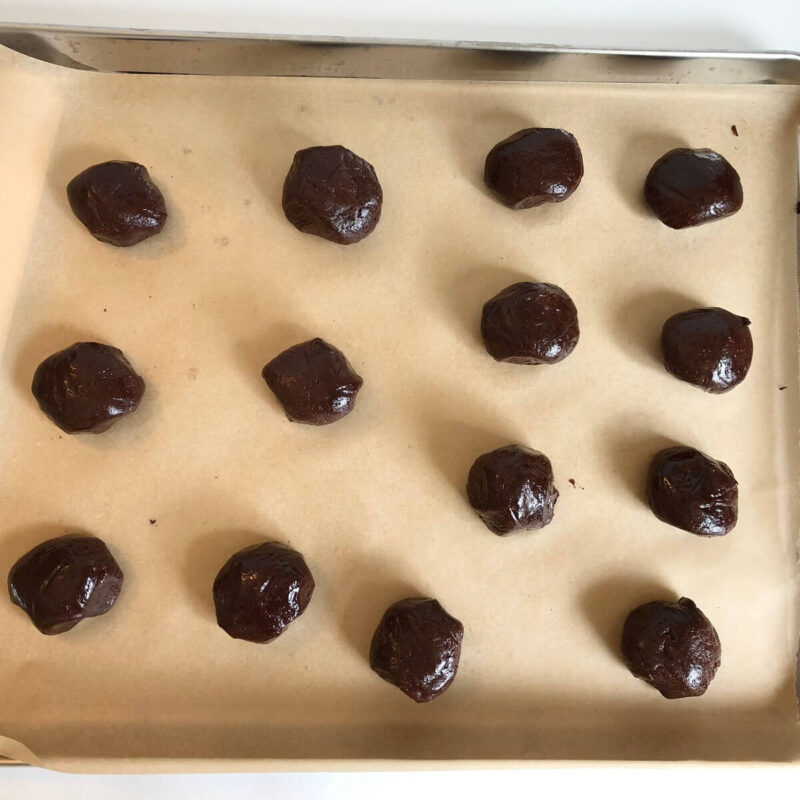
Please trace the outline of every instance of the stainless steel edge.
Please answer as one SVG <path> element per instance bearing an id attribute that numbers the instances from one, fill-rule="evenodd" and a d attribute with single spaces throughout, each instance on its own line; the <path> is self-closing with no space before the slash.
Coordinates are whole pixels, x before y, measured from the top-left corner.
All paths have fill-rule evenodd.
<path id="1" fill-rule="evenodd" d="M 0 24 L 0 43 L 28 56 L 66 67 L 104 72 L 257 76 L 282 76 L 537 81 L 624 82 L 707 84 L 800 84 L 800 54 L 788 52 L 739 52 L 635 51 L 571 48 L 540 44 L 348 39 L 332 37 L 298 37 L 76 28 Z"/>

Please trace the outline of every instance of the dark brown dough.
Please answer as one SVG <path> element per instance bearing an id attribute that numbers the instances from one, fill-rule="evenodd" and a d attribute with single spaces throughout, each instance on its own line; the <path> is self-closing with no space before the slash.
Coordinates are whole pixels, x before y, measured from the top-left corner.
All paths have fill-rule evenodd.
<path id="1" fill-rule="evenodd" d="M 67 186 L 68 201 L 74 214 L 98 240 L 120 247 L 130 247 L 162 231 L 167 218 L 167 213 L 164 199 L 159 189 L 151 180 L 146 168 L 141 164 L 125 161 L 110 161 L 91 166 L 73 178 Z"/>
<path id="2" fill-rule="evenodd" d="M 342 352 L 318 337 L 289 348 L 281 353 L 263 367 L 262 376 L 291 421 L 314 425 L 330 424 L 349 414 L 354 408 L 356 396 L 363 383 L 362 379 L 353 369 Z"/>
<path id="3" fill-rule="evenodd" d="M 468 475 L 467 492 L 470 503 L 486 526 L 497 535 L 505 535 L 514 532 L 543 528 L 552 521 L 559 491 L 554 487 L 552 466 L 548 458 L 540 452 L 518 445 L 509 445 L 481 455 L 474 463 Z"/>
<path id="4" fill-rule="evenodd" d="M 705 693 L 721 662 L 721 650 L 719 638 L 712 624 L 690 599 L 682 598 L 676 603 L 655 601 L 639 606 L 630 613 L 624 624 L 621 649 L 625 663 L 633 675 L 646 681 L 669 699 L 699 696 Z"/>
<path id="5" fill-rule="evenodd" d="M 455 678 L 459 664 L 464 625 L 444 610 L 437 600 L 428 598 L 409 598 L 395 603 L 386 610 L 373 636 L 370 649 L 370 666 L 379 676 L 399 689 L 417 703 L 429 702 L 447 690 Z"/>
<path id="6" fill-rule="evenodd" d="M 559 287 L 546 283 L 519 282 L 509 286 L 484 304 L 481 322 L 481 332 L 487 350 L 496 360 L 517 364 L 533 365 L 558 363 L 572 352 L 579 340 L 579 328 L 576 307 L 570 297 Z"/>
<path id="7" fill-rule="evenodd" d="M 732 215 L 741 208 L 743 200 L 742 186 L 737 172 L 723 156 L 709 149 L 676 148 L 668 152 L 655 162 L 645 181 L 645 199 L 655 213 L 665 225 L 677 229 L 699 225 Z"/>
<path id="8" fill-rule="evenodd" d="M 136 410 L 145 390 L 144 380 L 136 373 L 122 351 L 114 347 L 94 342 L 79 342 L 46 358 L 35 370 L 32 385 L 32 392 L 42 410 L 55 424 L 67 433 L 103 433 L 120 419 Z"/>
<path id="9" fill-rule="evenodd" d="M 575 137 L 565 130 L 546 128 L 529 128 L 521 130 L 494 146 L 487 156 L 485 163 L 484 180 L 489 189 L 506 205 L 514 209 L 526 209 L 546 203 L 560 202 L 568 198 L 578 186 L 583 175 L 583 164 L 581 152 Z"/>
<path id="10" fill-rule="evenodd" d="M 44 634 L 53 635 L 68 631 L 84 619 L 101 615 L 109 611 L 119 596 L 124 578 L 122 571 L 102 540 L 92 536 L 71 534 L 42 542 L 24 555 L 13 565 L 8 576 L 8 587 L 11 601 L 27 613 L 36 627 Z"/>
<path id="11" fill-rule="evenodd" d="M 339 244 L 352 244 L 360 241 L 372 232 L 380 219 L 383 198 L 382 189 L 372 165 L 345 147 L 335 145 L 311 147 L 297 152 L 284 183 L 282 205 L 287 219 L 299 230 Z"/>
<path id="12" fill-rule="evenodd" d="M 750 320 L 733 314 L 721 308 L 698 308 L 675 314 L 666 321 L 662 329 L 661 346 L 664 365 L 667 371 L 678 378 L 711 393 L 717 394 L 727 392 L 744 380 L 750 368 L 753 352 L 753 343 L 749 328 Z"/>
<path id="13" fill-rule="evenodd" d="M 738 484 L 727 464 L 716 460 L 693 448 L 684 446 L 676 446 L 661 450 L 653 458 L 649 468 L 647 492 L 650 506 L 654 514 L 664 522 L 695 534 L 707 536 L 725 535 L 735 527 L 738 514 Z"/>
<path id="14" fill-rule="evenodd" d="M 267 643 L 278 637 L 288 625 L 303 613 L 310 602 L 315 586 L 313 577 L 302 555 L 298 552 L 276 541 L 251 546 L 236 553 L 228 560 L 217 575 L 213 585 L 213 595 L 218 625 L 232 637 L 256 643 Z"/>

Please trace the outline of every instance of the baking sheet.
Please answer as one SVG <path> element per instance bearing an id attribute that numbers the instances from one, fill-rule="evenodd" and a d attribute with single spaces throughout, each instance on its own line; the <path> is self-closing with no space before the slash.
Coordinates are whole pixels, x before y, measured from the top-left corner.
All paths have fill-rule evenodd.
<path id="1" fill-rule="evenodd" d="M 0 367 L 3 513 L 0 574 L 25 550 L 47 537 L 78 529 L 104 537 L 123 567 L 127 581 L 114 612 L 58 637 L 42 637 L 11 603 L 0 603 L 4 656 L 0 676 L 0 729 L 7 754 L 56 768 L 93 771 L 360 767 L 568 759 L 790 761 L 800 751 L 795 697 L 798 382 L 795 219 L 798 105 L 797 87 L 667 87 L 109 75 L 67 71 L 2 51 L 0 95 L 4 116 L 0 200 L 5 226 L 0 322 L 6 338 Z M 138 413 L 103 436 L 67 437 L 41 415 L 28 389 L 34 367 L 50 352 L 86 337 L 122 347 L 148 384 Z M 282 179 L 297 148 L 340 142 L 374 163 L 385 192 L 383 219 L 368 240 L 346 249 L 296 232 L 279 210 Z M 234 641 L 215 626 L 210 588 L 217 569 L 236 548 L 274 537 L 303 551 L 318 585 L 310 607 L 282 638 L 265 647 Z M 705 698 L 669 702 L 626 671 L 616 644 L 625 614 L 643 600 L 693 597 L 713 621 L 723 644 L 723 665 Z M 366 655 L 372 631 L 387 604 L 410 594 L 433 595 L 466 626 L 461 667 L 452 689 L 430 705 L 418 706 L 370 672 Z M 526 278 L 558 283 L 579 306 L 582 342 L 565 363 L 531 370 L 492 362 L 477 333 L 481 304 L 510 282 Z M 646 465 L 654 451 L 673 442 L 692 444 L 729 463 L 740 482 L 740 524 L 727 538 L 704 541 L 658 522 L 642 499 Z M 560 495 L 553 524 L 539 533 L 499 539 L 482 527 L 465 500 L 463 484 L 475 456 L 512 440 L 540 449 L 552 459 Z M 721 305 L 752 319 L 756 354 L 748 381 L 729 395 L 713 398 L 667 376 L 656 357 L 661 322 L 692 305 Z M 497 140 L 530 124 L 568 128 L 585 154 L 586 178 L 569 203 L 512 213 L 481 188 L 482 157 Z M 122 251 L 96 242 L 70 214 L 63 187 L 83 167 L 112 157 L 142 161 L 166 196 L 170 217 L 163 235 Z M 641 184 L 655 157 L 680 144 L 716 148 L 742 175 L 746 202 L 735 218 L 694 230 L 671 231 L 645 212 Z M 260 379 L 261 366 L 283 347 L 319 335 L 343 350 L 366 381 L 353 415 L 318 430 L 288 423 Z"/>

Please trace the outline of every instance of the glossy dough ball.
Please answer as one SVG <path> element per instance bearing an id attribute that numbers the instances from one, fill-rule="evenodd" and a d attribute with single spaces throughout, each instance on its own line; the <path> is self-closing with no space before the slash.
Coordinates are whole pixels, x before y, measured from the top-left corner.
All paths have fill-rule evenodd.
<path id="1" fill-rule="evenodd" d="M 232 637 L 256 643 L 267 643 L 278 637 L 290 623 L 302 614 L 310 602 L 315 586 L 314 579 L 301 554 L 290 548 L 274 541 L 246 548 L 234 554 L 221 569 L 212 585 L 218 625 Z"/>
<path id="2" fill-rule="evenodd" d="M 123 353 L 115 347 L 94 342 L 79 342 L 46 358 L 36 369 L 32 383 L 32 392 L 43 412 L 59 427 L 67 433 L 103 433 L 119 420 L 137 409 L 145 389 L 145 382 L 135 371 Z"/>
<path id="3" fill-rule="evenodd" d="M 341 351 L 318 338 L 288 348 L 263 367 L 262 375 L 269 388 L 273 392 L 291 421 L 314 425 L 323 425 L 333 423 L 350 413 L 354 407 L 357 394 L 363 384 L 363 380 L 353 369 Z"/>
<path id="4" fill-rule="evenodd" d="M 727 464 L 716 460 L 693 448 L 684 446 L 675 446 L 660 451 L 654 456 L 649 469 L 647 490 L 649 504 L 654 514 L 664 522 L 695 534 L 706 536 L 718 536 L 726 534 L 735 527 L 738 515 L 738 484 Z"/>
<path id="5" fill-rule="evenodd" d="M 721 650 L 719 638 L 712 624 L 690 599 L 682 598 L 676 603 L 650 602 L 638 607 L 629 614 L 624 625 L 622 637 L 622 652 L 625 663 L 633 675 L 644 680 L 669 699 L 699 696 L 705 693 L 721 662 Z"/>
<path id="6" fill-rule="evenodd" d="M 559 287 L 546 283 L 519 282 L 508 287 L 484 304 L 481 322 L 481 333 L 487 350 L 492 357 L 499 361 L 527 365 L 554 364 L 563 360 L 573 351 L 579 340 L 579 330 L 576 307 L 570 297 Z"/>
<path id="7" fill-rule="evenodd" d="M 710 393 L 719 394 L 728 391 L 743 381 L 749 371 L 753 354 L 753 343 L 749 327 L 751 320 L 733 314 L 721 308 L 698 308 L 675 314 L 666 321 L 663 327 L 661 339 L 662 356 L 666 370 L 676 377 Z"/>
<path id="8" fill-rule="evenodd" d="M 667 226 L 677 229 L 695 226 L 730 216 L 741 208 L 743 201 L 742 187 L 738 173 L 723 156 L 709 149 L 697 149 L 677 148 L 668 152 L 655 162 L 645 181 L 645 199 L 657 216 Z"/>
<path id="9" fill-rule="evenodd" d="M 386 610 L 373 636 L 370 649 L 370 666 L 378 675 L 398 688 L 417 703 L 429 702 L 447 690 L 455 678 L 459 664 L 464 625 L 444 610 L 437 600 L 428 598 L 410 598 L 395 603 Z"/>
<path id="10" fill-rule="evenodd" d="M 20 558 L 11 569 L 8 576 L 8 587 L 11 601 L 27 613 L 36 627 L 44 634 L 53 635 L 68 631 L 84 619 L 105 614 L 112 608 L 120 593 L 124 577 L 122 571 L 103 541 L 93 536 L 71 534 L 42 542 Z"/>
<path id="11" fill-rule="evenodd" d="M 515 532 L 542 528 L 552 521 L 559 492 L 555 489 L 552 467 L 548 458 L 540 452 L 518 445 L 509 445 L 482 455 L 475 461 L 469 473 L 467 487 L 469 502 L 487 527 L 498 536 Z"/>
<path id="12" fill-rule="evenodd" d="M 521 130 L 494 146 L 486 157 L 484 173 L 484 180 L 488 188 L 506 205 L 514 209 L 526 209 L 546 203 L 556 203 L 567 199 L 577 188 L 583 175 L 583 164 L 581 152 L 575 137 L 565 130 L 546 128 L 530 128 Z"/>
<path id="13" fill-rule="evenodd" d="M 383 198 L 382 189 L 372 165 L 345 147 L 336 145 L 311 147 L 297 152 L 284 183 L 282 206 L 287 219 L 300 231 L 318 236 L 338 244 L 352 244 L 360 241 L 372 232 L 380 219 Z"/>
<path id="14" fill-rule="evenodd" d="M 159 189 L 151 180 L 146 168 L 141 164 L 125 161 L 110 161 L 89 167 L 70 181 L 67 187 L 68 201 L 73 212 L 95 238 L 103 242 L 122 247 L 132 246 L 162 231 L 167 218 L 167 213 L 164 199 Z"/>

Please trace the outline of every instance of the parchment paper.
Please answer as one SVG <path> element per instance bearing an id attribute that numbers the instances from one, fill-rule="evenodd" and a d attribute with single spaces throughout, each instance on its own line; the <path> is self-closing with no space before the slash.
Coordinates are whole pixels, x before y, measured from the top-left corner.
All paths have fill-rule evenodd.
<path id="1" fill-rule="evenodd" d="M 1 602 L 0 730 L 9 753 L 67 770 L 316 768 L 562 759 L 795 760 L 799 750 L 795 694 L 798 377 L 795 258 L 798 92 L 794 87 L 601 86 L 113 75 L 65 71 L 1 52 L 0 201 L 4 226 L 0 334 L 7 331 L 0 372 L 1 497 L 0 574 L 41 539 L 75 530 L 101 535 L 122 563 L 127 583 L 114 611 L 58 637 L 43 637 L 10 602 Z M 374 164 L 385 191 L 384 215 L 375 233 L 359 245 L 342 248 L 295 231 L 279 209 L 282 182 L 295 150 L 319 143 L 343 143 Z M 223 561 L 241 546 L 274 537 L 302 550 L 318 582 L 309 610 L 277 641 L 264 647 L 232 640 L 215 625 L 210 584 Z M 41 414 L 28 388 L 35 366 L 48 354 L 83 338 L 121 347 L 148 383 L 140 411 L 102 436 L 67 436 Z M 671 702 L 627 672 L 617 650 L 626 613 L 642 601 L 692 597 L 718 628 L 723 664 L 705 697 Z M 368 639 L 387 604 L 414 593 L 434 596 L 466 626 L 461 667 L 452 689 L 430 705 L 418 706 L 370 672 Z M 583 338 L 560 366 L 531 368 L 496 364 L 480 346 L 478 324 L 482 303 L 510 282 L 526 278 L 555 282 L 578 306 Z M 691 444 L 730 464 L 740 483 L 740 524 L 725 539 L 703 540 L 663 524 L 652 515 L 642 495 L 646 467 L 653 452 L 673 442 Z M 515 214 L 499 204 L 481 187 L 482 158 L 495 141 L 528 125 L 565 127 L 577 136 L 584 154 L 586 177 L 569 202 Z M 533 446 L 551 457 L 560 494 L 554 522 L 541 532 L 499 539 L 482 526 L 465 499 L 466 472 L 478 454 L 511 441 Z M 164 234 L 129 250 L 95 242 L 67 208 L 65 185 L 81 168 L 112 157 L 143 162 L 165 194 L 170 216 Z M 671 378 L 658 361 L 657 340 L 666 316 L 695 305 L 720 305 L 751 318 L 756 357 L 745 384 L 716 398 Z M 641 199 L 644 176 L 657 156 L 680 144 L 714 148 L 729 158 L 743 178 L 745 206 L 734 218 L 693 230 L 670 231 L 647 212 Z M 366 381 L 352 416 L 321 430 L 288 423 L 260 377 L 260 367 L 283 347 L 319 335 L 343 350 Z"/>

